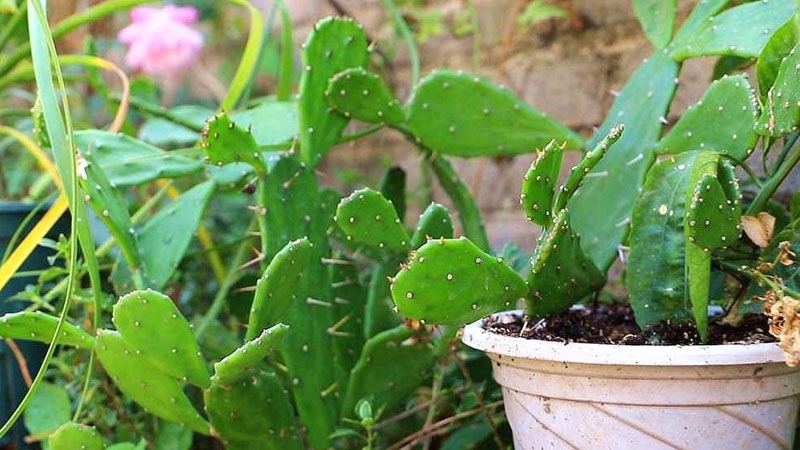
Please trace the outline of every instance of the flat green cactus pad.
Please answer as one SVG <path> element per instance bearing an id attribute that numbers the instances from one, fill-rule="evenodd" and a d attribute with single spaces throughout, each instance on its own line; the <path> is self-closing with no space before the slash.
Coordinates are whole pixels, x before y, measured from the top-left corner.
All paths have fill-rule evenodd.
<path id="1" fill-rule="evenodd" d="M 800 120 L 800 80 L 800 44 L 797 44 L 789 53 L 787 57 L 781 62 L 774 84 L 768 92 L 765 106 L 756 128 L 760 134 L 779 137 L 796 131 Z"/>
<path id="2" fill-rule="evenodd" d="M 583 139 L 572 131 L 533 108 L 507 90 L 469 74 L 444 70 L 438 70 L 422 80 L 414 89 L 408 107 L 408 129 L 423 145 L 439 153 L 463 157 L 510 155 L 529 153 L 553 140 L 572 149 L 581 149 L 584 144 Z"/>
<path id="3" fill-rule="evenodd" d="M 405 113 L 402 107 L 379 76 L 360 67 L 345 70 L 331 78 L 326 94 L 329 102 L 338 112 L 349 118 L 354 118 L 366 122 L 396 124 L 402 123 L 405 119 Z"/>
<path id="4" fill-rule="evenodd" d="M 151 413 L 166 420 L 178 423 L 196 432 L 204 434 L 209 434 L 209 425 L 205 420 L 193 407 L 178 380 L 163 372 L 133 346 L 127 343 L 117 331 L 98 330 L 95 347 L 99 358 L 105 370 L 123 393 Z"/>
<path id="5" fill-rule="evenodd" d="M 67 422 L 59 427 L 47 440 L 49 449 L 54 450 L 102 450 L 105 448 L 101 436 L 94 427 L 89 426 L 72 422 Z"/>
<path id="6" fill-rule="evenodd" d="M 329 270 L 333 289 L 334 301 L 334 315 L 335 323 L 330 330 L 337 336 L 334 340 L 335 360 L 344 370 L 341 385 L 346 386 L 346 380 L 347 376 L 359 357 L 365 340 L 364 329 L 364 320 L 368 290 L 366 286 L 361 284 L 359 280 L 359 270 L 355 264 L 331 264 Z M 334 254 L 333 257 L 344 261 L 348 261 L 344 256 Z"/>
<path id="7" fill-rule="evenodd" d="M 564 152 L 563 147 L 552 141 L 536 157 L 524 176 L 521 189 L 520 202 L 529 220 L 543 227 L 549 226 L 551 219 L 551 211 L 557 183 Z"/>
<path id="8" fill-rule="evenodd" d="M 671 38 L 676 18 L 677 0 L 633 0 L 632 4 L 635 14 L 648 38 L 656 48 L 662 48 L 668 44 Z"/>
<path id="9" fill-rule="evenodd" d="M 740 232 L 739 220 L 741 215 L 740 204 L 737 199 L 729 199 L 726 194 L 717 176 L 707 173 L 702 176 L 693 189 L 691 202 L 687 211 L 685 223 L 686 231 L 689 241 L 708 251 L 729 246 L 739 238 Z"/>
<path id="10" fill-rule="evenodd" d="M 115 134 L 100 130 L 82 130 L 74 132 L 74 136 L 77 147 L 83 152 L 90 151 L 94 156 L 111 182 L 119 187 L 139 185 L 151 181 L 164 178 L 176 178 L 202 172 L 204 165 L 200 162 L 186 157 L 173 154 L 121 133 Z"/>
<path id="11" fill-rule="evenodd" d="M 618 247 L 626 238 L 632 210 L 645 176 L 654 158 L 654 147 L 660 137 L 663 121 L 671 103 L 676 87 L 679 65 L 670 59 L 664 51 L 657 51 L 636 70 L 616 99 L 605 121 L 596 132 L 591 143 L 592 147 L 608 136 L 612 128 L 624 123 L 625 131 L 613 148 L 583 180 L 582 185 L 572 197 L 568 204 L 571 212 L 571 228 L 581 236 L 581 246 L 598 268 L 605 273 L 618 254 Z"/>
<path id="12" fill-rule="evenodd" d="M 23 311 L 14 313 L 8 313 L 0 317 L 0 337 L 6 338 L 36 341 L 50 343 L 56 328 L 59 318 L 39 311 L 35 312 Z M 83 330 L 65 321 L 62 325 L 61 336 L 58 340 L 58 344 L 67 345 L 83 348 L 91 348 L 95 339 Z"/>
<path id="13" fill-rule="evenodd" d="M 798 28 L 796 20 L 793 16 L 783 24 L 770 38 L 759 55 L 756 67 L 757 79 L 760 92 L 765 97 L 775 82 L 783 59 L 788 55 L 798 42 L 800 31 Z"/>
<path id="14" fill-rule="evenodd" d="M 452 219 L 446 207 L 436 203 L 431 203 L 422 213 L 417 223 L 417 227 L 414 232 L 411 239 L 411 246 L 415 249 L 420 247 L 429 239 L 435 239 L 444 238 L 448 239 L 453 237 L 454 232 Z"/>
<path id="15" fill-rule="evenodd" d="M 412 255 L 406 267 L 399 272 L 391 286 L 392 297 L 400 313 L 407 317 L 437 324 L 465 324 L 486 316 L 511 305 L 528 291 L 525 283 L 519 275 L 501 261 L 482 251 L 466 238 L 431 240 Z"/>
<path id="16" fill-rule="evenodd" d="M 394 207 L 401 222 L 405 220 L 406 206 L 406 173 L 400 166 L 393 166 L 384 172 L 379 185 L 379 190 L 384 197 L 391 202 Z"/>
<path id="17" fill-rule="evenodd" d="M 329 107 L 325 93 L 328 88 L 330 79 L 338 73 L 351 68 L 365 67 L 368 61 L 368 46 L 362 26 L 350 19 L 342 18 L 327 18 L 318 22 L 303 47 L 302 60 L 303 70 L 300 81 L 298 107 L 300 130 L 300 150 L 303 161 L 312 166 L 316 165 L 337 141 L 350 119 Z"/>
<path id="18" fill-rule="evenodd" d="M 345 233 L 348 240 L 393 252 L 404 254 L 410 249 L 410 238 L 405 228 L 399 218 L 394 207 L 380 192 L 368 188 L 364 188 L 354 192 L 339 203 L 336 214 L 336 222 Z"/>
<path id="19" fill-rule="evenodd" d="M 681 40 L 672 53 L 673 57 L 678 61 L 694 57 L 718 55 L 733 55 L 753 58 L 757 57 L 772 34 L 796 12 L 796 5 L 794 0 L 769 0 L 746 3 L 730 9 L 710 18 L 685 39 Z"/>
<path id="20" fill-rule="evenodd" d="M 230 450 L 300 450 L 304 449 L 300 431 L 297 427 L 295 414 L 284 386 L 279 376 L 275 372 L 259 369 L 251 369 L 234 380 L 215 380 L 204 394 L 205 407 L 213 427 Z"/>
<path id="21" fill-rule="evenodd" d="M 243 162 L 249 164 L 258 171 L 264 171 L 264 162 L 255 140 L 251 132 L 236 125 L 226 113 L 221 112 L 209 119 L 203 131 L 201 147 L 209 163 L 219 166 L 227 164 Z"/>
<path id="22" fill-rule="evenodd" d="M 277 324 L 270 328 L 266 329 L 257 337 L 247 342 L 232 353 L 214 365 L 215 371 L 212 381 L 231 382 L 239 378 L 252 369 L 259 367 L 266 357 L 279 349 L 283 342 L 289 327 L 283 324 Z"/>
<path id="23" fill-rule="evenodd" d="M 216 185 L 213 180 L 196 185 L 164 208 L 144 225 L 137 235 L 139 247 L 147 276 L 153 287 L 162 288 L 172 276 L 183 258 L 200 224 L 204 212 L 215 190 Z"/>
<path id="24" fill-rule="evenodd" d="M 531 259 L 531 270 L 527 278 L 529 293 L 526 302 L 526 312 L 530 315 L 538 317 L 561 312 L 602 287 L 606 279 L 590 259 L 585 255 L 580 246 L 580 240 L 570 227 L 569 213 L 565 210 L 556 216 L 551 227 L 541 236 Z"/>
<path id="25" fill-rule="evenodd" d="M 756 101 L 751 92 L 751 85 L 745 76 L 726 76 L 712 83 L 700 101 L 688 109 L 665 137 L 658 144 L 658 153 L 678 153 L 695 150 L 703 150 L 714 151 L 729 155 L 737 161 L 744 161 L 754 150 L 757 137 L 754 128 L 758 112 Z"/>
<path id="26" fill-rule="evenodd" d="M 149 290 L 145 291 L 135 291 L 120 298 L 113 308 L 113 322 L 127 343 L 134 347 L 142 357 L 147 359 L 165 373 L 177 379 L 185 380 L 192 384 L 204 388 L 210 384 L 209 374 L 197 343 L 189 324 L 169 297 L 156 291 Z"/>
<path id="27" fill-rule="evenodd" d="M 359 400 L 368 397 L 374 409 L 390 411 L 406 400 L 423 381 L 434 360 L 434 354 L 429 346 L 413 338 L 414 331 L 401 326 L 380 333 L 368 340 L 364 347 L 361 357 L 351 373 L 346 396 L 342 406 L 342 417 L 356 417 L 354 409 Z"/>
<path id="28" fill-rule="evenodd" d="M 246 336 L 247 341 L 254 339 L 266 329 L 286 319 L 286 315 L 293 302 L 299 301 L 297 294 L 300 283 L 313 255 L 313 245 L 307 237 L 289 243 L 273 258 L 262 276 L 258 281 L 250 313 L 248 328 Z"/>
<path id="29" fill-rule="evenodd" d="M 394 306 L 391 299 L 391 295 L 389 277 L 395 274 L 398 271 L 396 262 L 392 261 L 381 261 L 373 265 L 368 287 L 367 299 L 364 316 L 364 334 L 368 339 L 387 329 L 395 327 L 402 323 L 402 317 L 393 310 Z"/>
<path id="30" fill-rule="evenodd" d="M 481 217 L 480 210 L 471 195 L 467 186 L 447 159 L 440 155 L 432 155 L 428 161 L 442 188 L 453 202 L 457 212 L 464 234 L 468 238 L 483 251 L 490 251 L 490 246 Z"/>

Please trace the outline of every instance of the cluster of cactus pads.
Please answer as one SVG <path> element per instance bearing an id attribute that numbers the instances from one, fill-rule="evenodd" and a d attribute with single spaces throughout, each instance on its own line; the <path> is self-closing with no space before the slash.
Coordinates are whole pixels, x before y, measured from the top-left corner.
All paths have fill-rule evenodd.
<path id="1" fill-rule="evenodd" d="M 96 351 L 103 367 L 123 393 L 151 413 L 201 434 L 218 436 L 231 450 L 327 448 L 341 419 L 354 417 L 355 404 L 366 397 L 379 411 L 398 407 L 420 384 L 437 356 L 439 335 L 424 326 L 407 326 L 397 314 L 431 324 L 461 325 L 524 301 L 530 319 L 558 313 L 601 290 L 611 263 L 626 252 L 625 278 L 637 322 L 644 328 L 665 320 L 694 320 L 702 339 L 707 336 L 713 263 L 733 246 L 760 253 L 740 237 L 740 222 L 747 199 L 735 172 L 760 142 L 791 141 L 800 122 L 798 40 L 794 0 L 752 1 L 720 13 L 727 0 L 701 0 L 673 38 L 676 2 L 634 1 L 635 9 L 656 49 L 618 94 L 607 119 L 588 141 L 496 85 L 467 73 L 439 70 L 420 81 L 402 104 L 379 76 L 369 71 L 370 50 L 363 29 L 350 19 L 330 18 L 318 23 L 302 49 L 303 70 L 296 102 L 275 102 L 275 108 L 296 110 L 296 149 L 279 152 L 265 151 L 271 133 L 243 113 L 221 111 L 208 120 L 201 142 L 209 172 L 228 167 L 255 176 L 254 211 L 259 233 L 261 269 L 241 347 L 213 365 L 203 357 L 193 329 L 170 298 L 152 289 L 162 289 L 179 263 L 213 193 L 224 184 L 219 177 L 195 186 L 137 230 L 118 189 L 162 178 L 194 174 L 205 167 L 199 161 L 162 155 L 157 170 L 135 158 L 124 164 L 109 164 L 109 148 L 145 156 L 163 152 L 126 137 L 94 132 L 78 132 L 81 193 L 114 238 L 122 256 L 111 275 L 117 290 L 127 292 L 113 307 L 113 330 L 101 329 L 93 336 L 73 324 L 63 324 L 57 343 Z M 406 223 L 405 173 L 397 167 L 388 171 L 378 190 L 363 188 L 347 196 L 319 185 L 315 168 L 338 142 L 351 119 L 391 128 L 407 137 L 451 200 L 465 236 L 457 238 L 449 209 L 431 202 L 413 227 Z M 529 220 L 542 229 L 538 243 L 522 276 L 491 250 L 476 204 L 446 157 L 512 156 L 536 152 L 536 157 L 523 178 L 520 202 Z M 667 133 L 662 133 L 684 59 L 700 55 L 758 58 L 759 97 L 743 75 L 724 76 L 713 82 L 699 102 L 688 109 Z M 0 317 L 0 336 L 50 342 L 58 325 L 58 317 L 25 311 Z M 68 422 L 49 438 L 51 450 L 103 448 L 99 435 L 89 427 Z M 559 185 L 563 156 L 569 150 L 586 152 Z M 186 394 L 188 385 L 202 391 L 203 415 L 197 399 Z M 767 202 L 755 199 L 746 214 L 755 215 Z M 360 267 L 367 258 L 371 267 L 362 275 Z M 771 243 L 757 258 L 777 249 Z M 799 157 L 780 158 L 793 165 Z"/>

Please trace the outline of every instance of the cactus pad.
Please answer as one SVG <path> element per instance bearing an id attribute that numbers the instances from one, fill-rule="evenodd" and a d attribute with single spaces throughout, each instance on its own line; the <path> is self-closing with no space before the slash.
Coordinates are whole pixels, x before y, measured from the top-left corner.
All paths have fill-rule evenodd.
<path id="1" fill-rule="evenodd" d="M 264 162 L 255 140 L 251 132 L 236 125 L 226 113 L 222 112 L 209 119 L 203 132 L 201 145 L 209 163 L 219 166 L 227 164 L 243 162 L 249 164 L 258 171 L 264 171 Z"/>
<path id="2" fill-rule="evenodd" d="M 300 82 L 298 108 L 300 128 L 300 150 L 303 161 L 312 166 L 316 165 L 333 145 L 337 142 L 349 119 L 329 107 L 325 94 L 331 78 L 342 71 L 352 68 L 364 67 L 368 61 L 368 50 L 366 38 L 362 26 L 350 19 L 340 18 L 327 18 L 318 22 L 303 47 L 302 60 L 303 70 Z"/>
<path id="3" fill-rule="evenodd" d="M 713 82 L 699 102 L 688 109 L 672 129 L 658 144 L 658 153 L 680 153 L 685 151 L 700 150 L 714 151 L 729 155 L 737 161 L 744 161 L 754 149 L 757 138 L 754 128 L 758 109 L 752 94 L 750 84 L 745 76 L 727 76 Z"/>
<path id="4" fill-rule="evenodd" d="M 37 311 L 37 312 L 22 311 L 3 315 L 0 319 L 0 337 L 5 338 L 28 340 L 50 343 L 56 328 L 59 318 L 54 316 Z M 92 348 L 94 338 L 83 330 L 65 321 L 62 325 L 61 336 L 58 340 L 58 344 L 74 346 L 80 348 Z"/>
<path id="5" fill-rule="evenodd" d="M 364 188 L 354 192 L 339 203 L 336 214 L 336 222 L 345 233 L 348 240 L 393 252 L 404 254 L 410 249 L 410 238 L 405 228 L 399 218 L 393 205 L 379 192 L 368 188 Z"/>
<path id="6" fill-rule="evenodd" d="M 572 149 L 583 148 L 583 139 L 572 131 L 541 113 L 503 88 L 469 74 L 439 69 L 425 78 L 414 88 L 408 107 L 408 128 L 423 145 L 439 153 L 463 157 L 510 155 L 530 153 L 554 140 Z"/>
<path id="7" fill-rule="evenodd" d="M 716 175 L 704 174 L 696 184 L 693 190 L 691 202 L 687 211 L 685 223 L 687 238 L 693 243 L 708 251 L 729 246 L 739 238 L 740 234 L 739 220 L 741 213 L 739 200 L 728 198 Z"/>
<path id="8" fill-rule="evenodd" d="M 380 182 L 380 191 L 383 196 L 392 203 L 402 223 L 405 219 L 406 207 L 406 173 L 400 166 L 393 166 L 384 172 L 383 176 Z"/>
<path id="9" fill-rule="evenodd" d="M 663 48 L 668 44 L 672 36 L 673 28 L 676 20 L 677 0 L 633 0 L 632 4 L 634 12 L 641 25 L 643 30 L 653 45 L 657 48 Z"/>
<path id="10" fill-rule="evenodd" d="M 105 370 L 124 394 L 153 414 L 166 420 L 178 423 L 196 432 L 204 434 L 209 434 L 209 425 L 194 408 L 177 380 L 163 372 L 148 359 L 142 356 L 139 350 L 127 343 L 117 331 L 98 330 L 96 341 L 96 351 Z"/>
<path id="11" fill-rule="evenodd" d="M 262 331 L 286 319 L 286 315 L 293 302 L 301 300 L 297 298 L 297 292 L 304 273 L 307 269 L 313 255 L 313 245 L 306 237 L 289 243 L 273 258 L 262 276 L 258 281 L 250 313 L 246 341 L 250 341 L 260 335 Z"/>
<path id="12" fill-rule="evenodd" d="M 329 103 L 340 113 L 349 118 L 354 118 L 366 122 L 396 124 L 402 123 L 405 119 L 405 113 L 402 107 L 379 76 L 360 67 L 356 67 L 344 71 L 331 78 L 326 93 Z"/>
<path id="13" fill-rule="evenodd" d="M 137 235 L 139 248 L 148 279 L 154 288 L 162 288 L 171 277 L 185 254 L 200 224 L 205 209 L 215 190 L 215 184 L 213 180 L 198 184 L 184 193 L 176 200 L 168 205 L 146 223 Z"/>
<path id="14" fill-rule="evenodd" d="M 562 312 L 588 295 L 602 288 L 606 279 L 590 259 L 583 253 L 578 236 L 570 229 L 568 211 L 563 210 L 555 218 L 551 227 L 541 236 L 531 259 L 531 270 L 527 278 L 529 292 L 526 301 L 526 313 L 537 317 Z"/>
<path id="15" fill-rule="evenodd" d="M 442 188 L 453 202 L 458 214 L 465 236 L 483 251 L 490 251 L 490 246 L 481 217 L 480 210 L 470 194 L 469 189 L 453 168 L 449 161 L 440 155 L 431 155 L 428 161 Z"/>
<path id="16" fill-rule="evenodd" d="M 140 355 L 168 375 L 203 388 L 210 384 L 209 374 L 197 343 L 189 324 L 169 297 L 155 291 L 135 291 L 121 298 L 115 305 L 113 311 L 113 322 L 127 343 L 136 348 Z"/>
<path id="17" fill-rule="evenodd" d="M 749 58 L 756 58 L 772 34 L 796 12 L 796 3 L 791 0 L 773 0 L 746 3 L 725 11 L 718 15 L 711 17 L 686 38 L 682 40 L 671 54 L 678 61 L 694 57 L 718 55 L 732 55 Z"/>
<path id="18" fill-rule="evenodd" d="M 411 246 L 415 249 L 420 247 L 430 238 L 436 239 L 443 238 L 447 239 L 452 238 L 454 232 L 452 219 L 447 209 L 443 206 L 437 203 L 431 203 L 420 216 L 415 230 L 411 239 Z"/>
<path id="19" fill-rule="evenodd" d="M 757 130 L 760 134 L 779 137 L 796 131 L 800 120 L 800 90 L 796 89 L 800 81 L 800 44 L 797 44 L 781 63 L 773 86 L 768 92 L 765 106 L 757 125 Z"/>
<path id="20" fill-rule="evenodd" d="M 289 327 L 283 324 L 277 324 L 270 328 L 266 329 L 257 337 L 247 342 L 232 353 L 214 365 L 214 374 L 212 377 L 212 382 L 218 380 L 224 382 L 232 381 L 242 376 L 252 369 L 257 367 L 271 354 L 279 349 L 282 344 Z"/>
<path id="21" fill-rule="evenodd" d="M 765 97 L 775 82 L 777 76 L 783 59 L 788 55 L 798 42 L 800 31 L 793 16 L 783 24 L 770 38 L 760 54 L 756 66 L 757 79 L 760 92 Z"/>
<path id="22" fill-rule="evenodd" d="M 466 238 L 431 240 L 413 254 L 406 266 L 397 275 L 391 286 L 392 297 L 400 313 L 407 317 L 437 324 L 465 324 L 486 316 L 511 305 L 527 291 L 525 283 L 516 273 L 503 262 L 482 251 Z"/>
<path id="23" fill-rule="evenodd" d="M 359 283 L 359 271 L 355 264 L 332 264 L 329 268 L 334 298 L 334 311 L 335 329 L 330 330 L 336 334 L 334 341 L 335 360 L 343 369 L 344 378 L 340 382 L 342 386 L 347 386 L 346 376 L 355 364 L 359 356 L 364 343 L 364 319 L 367 297 L 367 287 Z M 341 260 L 347 260 L 342 256 L 334 254 L 334 258 Z"/>
<path id="24" fill-rule="evenodd" d="M 47 441 L 49 450 L 102 450 L 105 448 L 101 436 L 94 427 L 89 426 L 72 422 L 67 422 L 62 425 L 54 432 L 49 437 Z"/>
<path id="25" fill-rule="evenodd" d="M 359 400 L 368 398 L 375 409 L 391 410 L 407 399 L 419 386 L 425 378 L 425 373 L 435 361 L 432 349 L 424 343 L 413 338 L 414 331 L 401 326 L 380 333 L 368 340 L 364 347 L 361 357 L 351 373 L 346 396 L 342 406 L 342 417 L 356 417 L 354 409 Z"/>
<path id="26" fill-rule="evenodd" d="M 524 176 L 521 189 L 520 202 L 529 220 L 543 227 L 549 226 L 551 219 L 551 211 L 557 183 L 564 152 L 563 148 L 552 140 L 537 157 L 531 165 Z"/>

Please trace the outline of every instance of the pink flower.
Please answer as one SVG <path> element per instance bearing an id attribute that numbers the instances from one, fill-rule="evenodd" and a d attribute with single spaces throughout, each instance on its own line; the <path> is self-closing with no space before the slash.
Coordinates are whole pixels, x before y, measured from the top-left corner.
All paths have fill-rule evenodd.
<path id="1" fill-rule="evenodd" d="M 203 36 L 190 26 L 198 20 L 199 12 L 193 7 L 179 7 L 172 5 L 167 5 L 162 8 L 152 7 L 135 7 L 130 12 L 131 24 L 120 31 L 118 37 L 121 42 L 129 46 L 125 61 L 131 68 L 155 77 L 167 77 L 176 75 L 191 67 L 197 60 L 203 45 Z"/>

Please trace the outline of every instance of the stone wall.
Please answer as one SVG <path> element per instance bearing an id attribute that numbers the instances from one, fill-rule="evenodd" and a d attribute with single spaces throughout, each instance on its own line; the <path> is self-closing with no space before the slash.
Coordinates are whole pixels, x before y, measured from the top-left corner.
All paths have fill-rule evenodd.
<path id="1" fill-rule="evenodd" d="M 505 85 L 532 105 L 587 136 L 601 123 L 613 100 L 613 94 L 652 50 L 633 15 L 629 0 L 563 0 L 556 2 L 573 12 L 569 19 L 545 22 L 526 29 L 514 23 L 514 17 L 526 0 L 476 0 L 480 32 L 477 50 L 472 35 L 456 36 L 449 30 L 419 46 L 424 75 L 434 68 L 441 67 L 471 71 Z M 457 170 L 472 187 L 477 198 L 494 245 L 499 246 L 510 240 L 532 250 L 538 230 L 526 222 L 517 202 L 521 178 L 531 160 L 530 155 L 513 158 L 495 159 L 454 160 Z M 365 172 L 378 179 L 382 162 L 387 154 L 408 171 L 411 187 L 417 184 L 419 156 L 403 138 L 391 130 L 386 130 L 366 140 L 336 149 L 331 153 L 323 170 L 329 183 L 342 185 L 335 175 L 335 167 L 348 167 L 357 172 Z M 363 24 L 370 38 L 395 47 L 390 80 L 399 98 L 407 98 L 409 76 L 408 59 L 401 42 L 394 37 L 391 19 L 377 0 L 337 0 L 340 6 Z M 713 68 L 713 60 L 693 60 L 685 64 L 680 81 L 680 87 L 670 115 L 672 119 L 702 95 Z M 296 27 L 298 41 L 303 41 L 316 20 L 336 12 L 328 0 L 288 0 L 288 4 Z M 445 23 L 451 23 L 458 12 L 463 11 L 467 2 L 459 0 L 431 0 L 429 6 L 444 11 Z M 686 16 L 694 1 L 680 1 L 681 16 Z M 436 200 L 446 202 L 445 196 L 437 192 Z M 356 186 L 342 186 L 345 190 Z"/>

